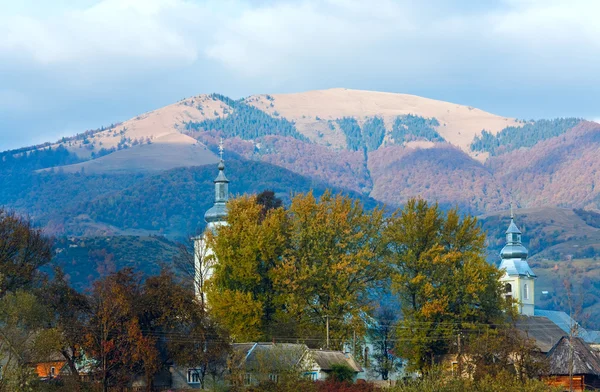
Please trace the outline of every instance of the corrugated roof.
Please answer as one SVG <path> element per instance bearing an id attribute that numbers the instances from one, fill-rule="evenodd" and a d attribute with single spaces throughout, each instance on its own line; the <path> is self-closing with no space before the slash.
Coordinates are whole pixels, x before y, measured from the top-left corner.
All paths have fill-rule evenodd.
<path id="1" fill-rule="evenodd" d="M 239 356 L 243 357 L 242 362 L 245 366 L 246 370 L 263 371 L 267 371 L 288 370 L 299 364 L 303 355 L 309 348 L 303 344 L 279 343 L 240 343 L 233 345 L 233 349 Z"/>
<path id="2" fill-rule="evenodd" d="M 534 314 L 538 316 L 546 317 L 552 321 L 568 335 L 572 327 L 576 327 L 577 331 L 577 336 L 583 338 L 584 341 L 588 343 L 600 343 L 600 331 L 587 330 L 584 328 L 576 321 L 564 312 L 547 310 L 535 309 Z"/>
<path id="3" fill-rule="evenodd" d="M 600 376 L 600 359 L 595 351 L 586 343 L 580 338 L 573 338 L 563 337 L 552 349 L 548 354 L 549 366 L 549 375 L 568 375 L 570 372 L 570 365 L 573 364 L 573 374 L 579 375 L 582 374 L 588 374 Z"/>
<path id="4" fill-rule="evenodd" d="M 547 317 L 526 316 L 519 319 L 516 324 L 517 329 L 521 331 L 526 336 L 535 340 L 535 344 L 541 352 L 545 353 L 549 352 L 552 348 L 566 333 Z"/>
<path id="5" fill-rule="evenodd" d="M 333 365 L 337 365 L 342 364 L 348 366 L 356 372 L 362 372 L 363 370 L 361 366 L 357 363 L 351 355 L 342 353 L 341 351 L 317 350 L 314 349 L 309 351 L 311 355 L 314 360 L 322 370 L 327 371 L 331 370 Z"/>
<path id="6" fill-rule="evenodd" d="M 500 270 L 505 269 L 508 275 L 515 275 L 524 276 L 537 277 L 530 267 L 526 260 L 522 259 L 503 259 L 499 267 Z"/>

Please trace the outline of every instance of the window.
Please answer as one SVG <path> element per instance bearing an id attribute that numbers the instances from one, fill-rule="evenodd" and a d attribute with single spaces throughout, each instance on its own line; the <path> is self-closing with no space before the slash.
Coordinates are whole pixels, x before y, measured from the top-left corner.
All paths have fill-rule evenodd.
<path id="1" fill-rule="evenodd" d="M 251 385 L 252 379 L 251 374 L 249 373 L 245 373 L 244 378 L 244 385 L 247 386 Z"/>
<path id="2" fill-rule="evenodd" d="M 50 370 L 50 377 L 54 377 L 55 375 L 55 367 L 51 367 Z"/>
<path id="3" fill-rule="evenodd" d="M 529 299 L 528 284 L 524 284 L 524 299 L 528 300 Z"/>
<path id="4" fill-rule="evenodd" d="M 318 377 L 318 376 L 317 372 L 308 372 L 310 373 L 305 373 L 304 376 L 309 380 L 313 381 L 317 381 Z"/>
<path id="5" fill-rule="evenodd" d="M 278 374 L 271 373 L 270 375 L 269 373 L 269 380 L 272 382 L 277 383 L 278 381 Z"/>
<path id="6" fill-rule="evenodd" d="M 506 283 L 504 287 L 505 289 L 505 293 L 512 293 L 512 285 L 510 283 Z"/>
<path id="7" fill-rule="evenodd" d="M 192 368 L 188 368 L 187 375 L 187 383 L 190 384 L 200 384 L 201 378 L 201 369 Z"/>

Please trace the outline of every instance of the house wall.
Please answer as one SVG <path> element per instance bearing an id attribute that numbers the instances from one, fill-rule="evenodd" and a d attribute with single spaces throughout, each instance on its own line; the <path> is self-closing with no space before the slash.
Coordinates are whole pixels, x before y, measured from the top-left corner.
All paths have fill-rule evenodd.
<path id="1" fill-rule="evenodd" d="M 170 366 L 169 370 L 171 374 L 171 387 L 176 390 L 186 390 L 201 389 L 201 384 L 199 379 L 193 375 L 194 369 L 187 367 Z M 214 379 L 211 375 L 206 375 L 204 381 L 205 385 L 205 389 L 213 389 L 221 387 L 225 385 L 225 381 L 221 378 Z"/>
<path id="2" fill-rule="evenodd" d="M 556 376 L 544 377 L 542 378 L 545 383 L 550 386 L 555 387 L 563 388 L 564 391 L 569 391 L 570 384 L 570 380 L 568 375 L 566 376 Z M 581 392 L 585 391 L 584 378 L 586 377 L 582 375 L 573 375 L 573 392 Z"/>
<path id="3" fill-rule="evenodd" d="M 54 377 L 60 374 L 62 368 L 66 365 L 66 361 L 54 361 L 50 362 L 41 362 L 36 364 L 35 367 L 36 374 L 41 378 L 45 378 L 50 377 L 52 372 L 52 368 L 54 368 Z"/>

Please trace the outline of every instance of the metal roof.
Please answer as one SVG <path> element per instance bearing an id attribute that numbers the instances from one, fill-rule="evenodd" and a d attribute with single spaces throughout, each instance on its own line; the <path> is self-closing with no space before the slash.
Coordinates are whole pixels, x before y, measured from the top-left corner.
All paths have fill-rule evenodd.
<path id="1" fill-rule="evenodd" d="M 519 319 L 516 323 L 516 328 L 528 338 L 534 339 L 535 344 L 540 351 L 544 353 L 549 352 L 552 348 L 566 333 L 547 317 L 526 316 Z"/>
<path id="2" fill-rule="evenodd" d="M 535 309 L 534 312 L 535 316 L 545 317 L 549 319 L 565 332 L 565 334 L 569 334 L 572 327 L 575 327 L 577 332 L 577 336 L 582 338 L 588 343 L 600 343 L 600 331 L 587 330 L 580 325 L 579 323 L 564 312 L 558 311 Z"/>
<path id="3" fill-rule="evenodd" d="M 517 275 L 519 276 L 538 277 L 532 270 L 526 260 L 522 259 L 503 259 L 499 267 L 500 270 L 504 269 L 509 276 L 513 276 Z"/>
<path id="4" fill-rule="evenodd" d="M 514 219 L 511 218 L 511 221 L 509 226 L 506 232 L 506 234 L 512 233 L 521 234 L 521 232 L 514 222 Z"/>

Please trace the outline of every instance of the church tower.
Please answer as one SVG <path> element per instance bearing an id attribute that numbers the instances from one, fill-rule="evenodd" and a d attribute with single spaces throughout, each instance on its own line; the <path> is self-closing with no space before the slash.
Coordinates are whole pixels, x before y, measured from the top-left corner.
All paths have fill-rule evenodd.
<path id="1" fill-rule="evenodd" d="M 219 226 L 227 225 L 227 210 L 226 205 L 229 196 L 228 187 L 229 181 L 226 177 L 224 172 L 225 166 L 223 158 L 223 146 L 222 141 L 219 145 L 220 159 L 218 166 L 218 175 L 214 181 L 215 191 L 215 198 L 214 205 L 205 213 L 204 217 L 207 224 L 206 231 L 210 230 L 214 233 Z M 213 273 L 213 268 L 217 261 L 216 257 L 208 245 L 207 242 L 206 234 L 193 238 L 194 242 L 195 290 L 196 297 L 204 303 L 206 303 L 205 292 L 205 287 L 206 283 L 211 277 Z"/>
<path id="2" fill-rule="evenodd" d="M 511 219 L 510 224 L 506 232 L 506 244 L 500 253 L 502 260 L 499 269 L 504 270 L 504 274 L 501 280 L 505 297 L 517 300 L 519 313 L 525 315 L 530 316 L 534 316 L 534 303 L 535 299 L 534 290 L 534 281 L 537 277 L 530 268 L 527 261 L 528 253 L 527 249 L 522 245 L 521 238 L 521 232 L 514 222 L 514 218 L 511 205 Z"/>

